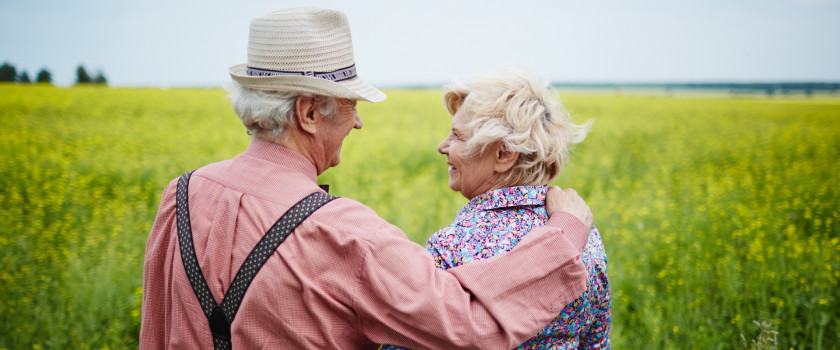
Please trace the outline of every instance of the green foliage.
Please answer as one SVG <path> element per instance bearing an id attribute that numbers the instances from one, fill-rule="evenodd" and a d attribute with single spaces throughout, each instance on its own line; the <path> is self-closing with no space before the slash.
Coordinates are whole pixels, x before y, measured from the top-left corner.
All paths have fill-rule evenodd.
<path id="1" fill-rule="evenodd" d="M 569 94 L 563 101 L 577 121 L 596 119 L 590 137 L 577 148 L 556 185 L 576 188 L 592 208 L 607 249 L 613 298 L 613 343 L 617 349 L 741 349 L 743 339 L 762 339 L 751 320 L 768 320 L 779 349 L 837 349 L 840 342 L 840 234 L 840 181 L 836 175 L 840 170 L 840 99 L 809 99 L 766 100 L 638 97 Z M 46 85 L 0 86 L 0 248 L 0 348 L 135 348 L 139 330 L 143 254 L 146 240 L 165 184 L 184 172 L 240 153 L 250 142 L 221 89 L 63 89 Z M 438 90 L 395 90 L 383 104 L 359 103 L 364 128 L 351 133 L 344 143 L 341 165 L 320 175 L 319 182 L 331 184 L 331 193 L 361 201 L 401 228 L 418 244 L 450 221 L 466 199 L 448 189 L 445 159 L 434 150 L 451 126 Z"/>
<path id="2" fill-rule="evenodd" d="M 18 76 L 16 80 L 21 83 L 31 83 L 31 81 L 27 72 L 26 71 L 22 71 Z"/>
<path id="3" fill-rule="evenodd" d="M 757 321 L 752 321 L 760 328 L 760 332 L 757 338 L 751 340 L 749 344 L 747 342 L 745 337 L 741 334 L 742 345 L 744 349 L 755 350 L 777 350 L 776 344 L 778 332 L 771 330 L 773 324 L 763 321 L 760 323 Z"/>
<path id="4" fill-rule="evenodd" d="M 836 288 L 840 275 L 840 179 L 836 175 L 840 169 L 840 103 L 837 99 L 807 100 L 705 99 L 569 95 L 565 103 L 577 116 L 596 119 L 590 138 L 580 145 L 558 182 L 562 186 L 576 187 L 592 208 L 608 252 L 613 301 L 613 338 L 616 348 L 737 348 L 739 334 L 751 334 L 751 320 L 768 320 L 779 329 L 778 342 L 779 348 L 836 348 L 840 340 L 840 289 Z"/>
<path id="5" fill-rule="evenodd" d="M 46 69 L 42 68 L 37 74 L 36 82 L 41 83 L 51 83 L 52 81 L 52 76 L 50 72 Z"/>
<path id="6" fill-rule="evenodd" d="M 93 80 L 93 83 L 100 84 L 107 84 L 107 80 L 103 72 L 99 70 L 96 76 Z"/>
<path id="7" fill-rule="evenodd" d="M 18 74 L 17 70 L 14 66 L 7 62 L 5 62 L 0 68 L 0 82 L 9 82 L 30 83 L 32 82 L 30 78 L 28 73 L 24 70 Z M 38 73 L 36 81 L 50 83 L 52 79 L 51 74 L 45 69 L 43 69 Z"/>
<path id="8" fill-rule="evenodd" d="M 18 349 L 47 348 L 69 349 L 88 348 L 135 348 L 139 331 L 143 255 L 147 236 L 164 186 L 178 174 L 210 162 L 231 157 L 244 149 L 248 142 L 244 129 L 233 114 L 222 90 L 110 89 L 106 88 L 64 89 L 46 85 L 0 86 L 0 206 L 0 331 L 0 348 Z"/>
<path id="9" fill-rule="evenodd" d="M 81 65 L 80 64 L 77 68 L 77 78 L 76 82 L 77 84 L 81 84 L 92 83 L 93 81 L 87 72 L 85 68 Z"/>
<path id="10" fill-rule="evenodd" d="M 17 77 L 17 71 L 15 67 L 8 62 L 4 62 L 2 66 L 0 66 L 0 82 L 12 82 L 16 81 Z"/>

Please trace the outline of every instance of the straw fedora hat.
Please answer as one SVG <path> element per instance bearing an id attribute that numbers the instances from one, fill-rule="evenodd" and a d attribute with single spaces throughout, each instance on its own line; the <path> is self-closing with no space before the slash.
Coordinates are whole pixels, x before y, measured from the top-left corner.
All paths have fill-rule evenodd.
<path id="1" fill-rule="evenodd" d="M 291 91 L 375 102 L 383 101 L 386 97 L 384 93 L 361 79 L 357 74 L 354 58 L 350 29 L 346 16 L 341 12 L 327 9 L 305 8 L 294 8 L 264 14 L 255 18 L 250 22 L 247 63 L 233 66 L 229 70 L 231 77 L 243 87 L 261 90 Z"/>

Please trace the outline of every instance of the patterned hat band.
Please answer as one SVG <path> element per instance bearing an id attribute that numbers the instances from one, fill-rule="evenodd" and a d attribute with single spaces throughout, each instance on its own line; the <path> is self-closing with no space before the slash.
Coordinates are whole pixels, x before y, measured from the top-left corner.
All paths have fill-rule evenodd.
<path id="1" fill-rule="evenodd" d="M 285 71 L 267 70 L 248 66 L 246 72 L 247 76 L 256 76 L 260 77 L 267 76 L 278 76 L 287 75 L 306 76 L 319 78 L 335 82 L 337 82 L 353 78 L 357 75 L 355 64 L 354 65 L 329 72 L 319 72 L 307 71 L 301 72 Z"/>

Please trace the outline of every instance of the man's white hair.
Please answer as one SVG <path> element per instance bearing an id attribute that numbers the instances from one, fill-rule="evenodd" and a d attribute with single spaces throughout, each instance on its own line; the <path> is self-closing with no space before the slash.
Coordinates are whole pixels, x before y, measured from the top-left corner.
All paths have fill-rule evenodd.
<path id="1" fill-rule="evenodd" d="M 312 97 L 319 109 L 320 113 L 329 118 L 335 116 L 337 109 L 337 98 L 327 96 L 304 94 L 286 91 L 268 91 L 246 88 L 233 81 L 229 84 L 225 85 L 225 89 L 229 92 L 234 111 L 241 120 L 247 131 L 254 138 L 265 138 L 272 139 L 282 134 L 288 125 L 292 125 L 296 122 L 295 115 L 295 102 L 300 95 Z"/>

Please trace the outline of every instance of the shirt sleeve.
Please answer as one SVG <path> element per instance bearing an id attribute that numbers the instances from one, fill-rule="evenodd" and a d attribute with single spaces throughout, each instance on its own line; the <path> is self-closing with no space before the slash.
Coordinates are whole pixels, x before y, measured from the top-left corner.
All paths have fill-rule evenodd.
<path id="1" fill-rule="evenodd" d="M 368 239 L 360 269 L 360 289 L 356 296 L 354 308 L 359 315 L 362 330 L 369 339 L 375 342 L 409 347 L 413 349 L 443 348 L 509 349 L 517 346 L 537 333 L 556 316 L 563 307 L 583 292 L 587 286 L 587 275 L 580 256 L 582 244 L 577 244 L 580 235 L 586 236 L 588 232 L 581 222 L 566 212 L 553 215 L 548 225 L 533 230 L 511 251 L 500 256 L 474 262 L 445 271 L 436 268 L 433 259 L 424 248 L 408 240 L 403 232 L 394 226 L 384 222 Z"/>
<path id="2" fill-rule="evenodd" d="M 177 179 L 171 182 L 164 190 L 161 200 L 161 204 L 147 242 L 144 264 L 143 283 L 143 295 L 139 344 L 141 349 L 159 349 L 168 348 L 169 329 L 171 302 L 168 298 L 165 288 L 169 285 L 168 275 L 162 272 L 171 264 L 167 261 L 168 251 L 178 248 L 170 245 L 169 232 L 176 222 L 175 193 L 177 184 Z"/>

